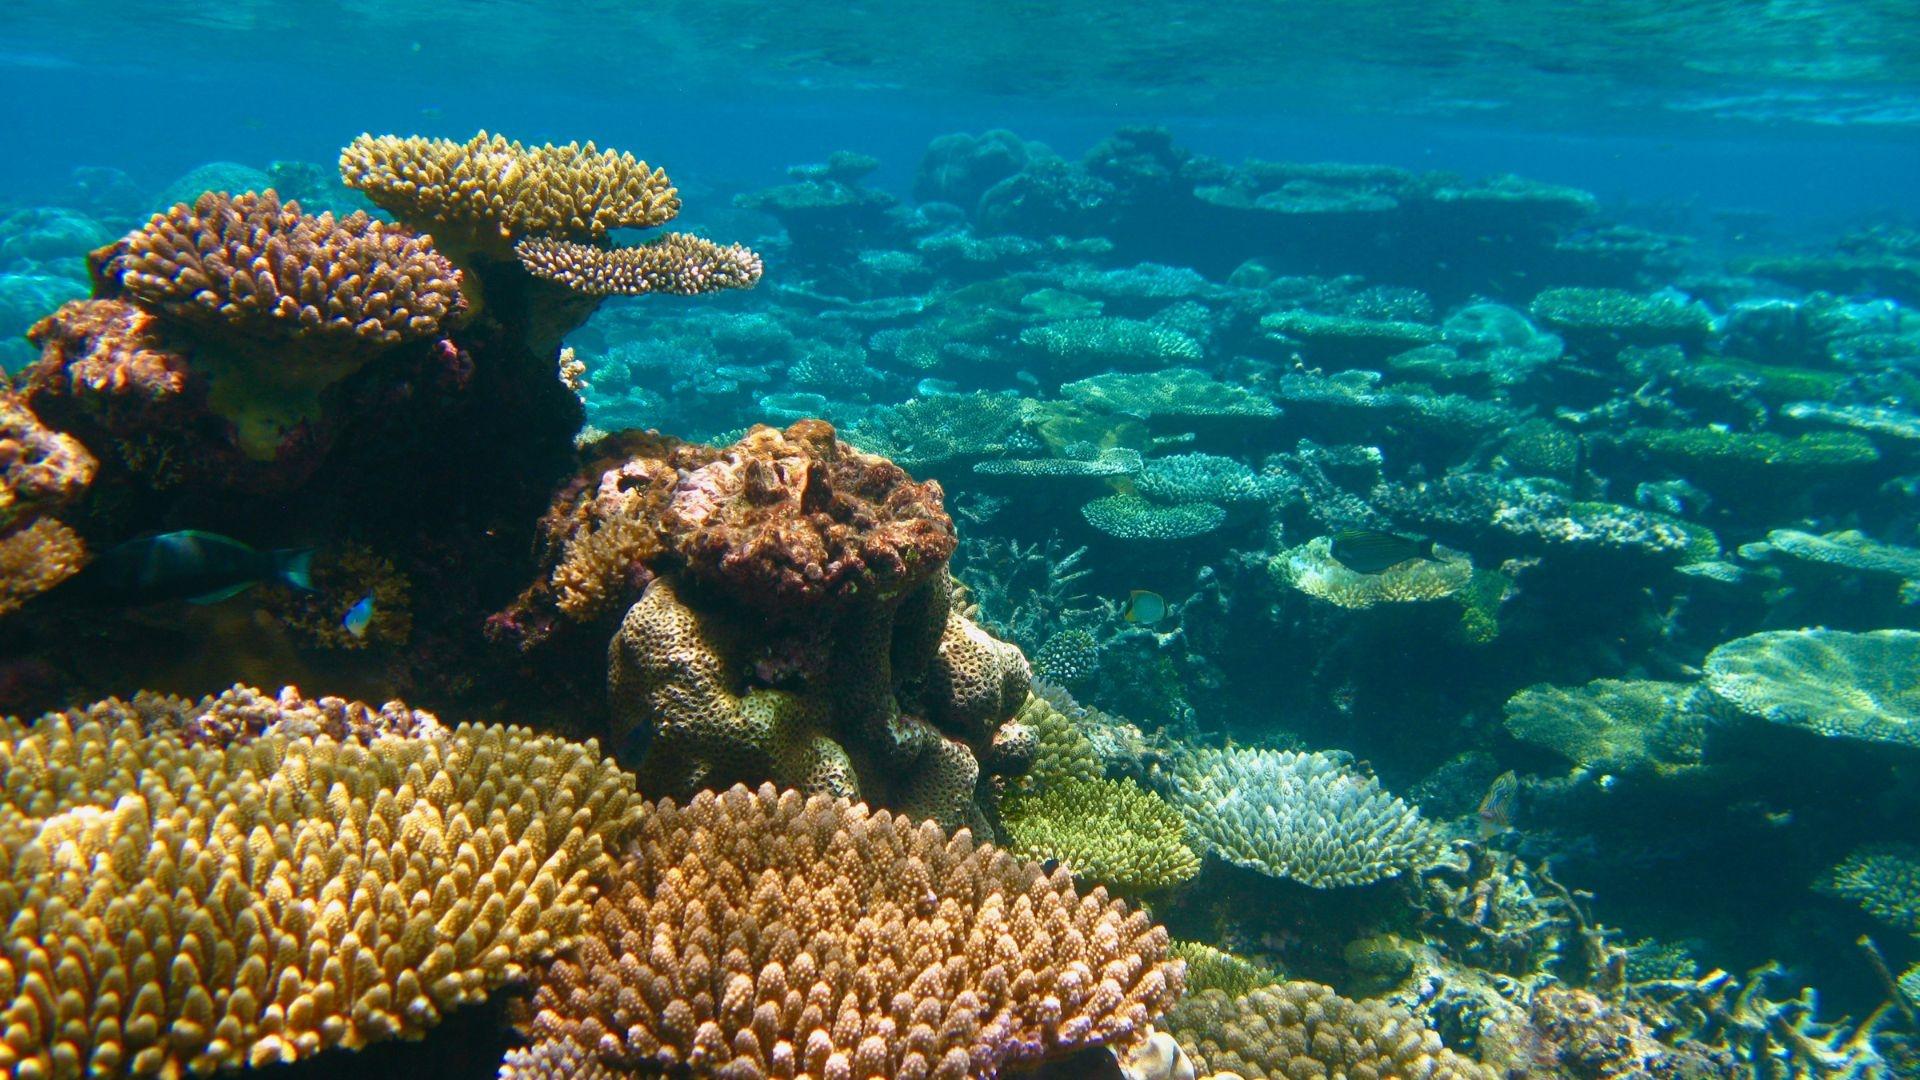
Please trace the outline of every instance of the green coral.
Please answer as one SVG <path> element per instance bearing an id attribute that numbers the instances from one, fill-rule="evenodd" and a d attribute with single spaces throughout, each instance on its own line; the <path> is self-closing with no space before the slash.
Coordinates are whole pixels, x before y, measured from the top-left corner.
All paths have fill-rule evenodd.
<path id="1" fill-rule="evenodd" d="M 1710 705 L 1707 692 L 1698 686 L 1647 680 L 1600 679 L 1577 687 L 1564 688 L 1541 684 L 1517 692 L 1505 705 L 1505 726 L 1516 738 L 1557 753 L 1582 768 L 1601 773 L 1673 773 L 1700 764 Z"/>
<path id="2" fill-rule="evenodd" d="M 1329 315 L 1300 310 L 1269 313 L 1260 319 L 1260 328 L 1272 339 L 1303 348 L 1308 362 L 1343 367 L 1356 367 L 1379 363 L 1392 355 L 1439 342 L 1442 334 L 1437 327 L 1409 321 L 1361 318 L 1347 315 Z"/>
<path id="3" fill-rule="evenodd" d="M 1453 596 L 1461 608 L 1458 627 L 1461 638 L 1471 645 L 1485 645 L 1495 640 L 1500 632 L 1499 611 L 1516 590 L 1513 579 L 1501 570 L 1475 568 L 1466 586 Z"/>
<path id="4" fill-rule="evenodd" d="M 1920 846 L 1887 843 L 1863 846 L 1825 873 L 1816 883 L 1817 888 L 1830 894 L 1855 901 L 1872 916 L 1909 934 L 1920 935 Z"/>
<path id="5" fill-rule="evenodd" d="M 1062 385 L 1061 394 L 1067 400 L 1096 411 L 1137 416 L 1145 419 L 1190 420 L 1198 418 L 1236 418 L 1265 419 L 1280 416 L 1280 410 L 1271 400 L 1247 388 L 1222 382 L 1197 369 L 1178 367 L 1143 373 L 1106 373 Z"/>
<path id="6" fill-rule="evenodd" d="M 1411 559 L 1372 574 L 1360 574 L 1346 567 L 1332 556 L 1330 537 L 1320 537 L 1269 559 L 1269 574 L 1308 595 L 1350 609 L 1364 609 L 1383 604 L 1422 602 L 1449 597 L 1467 587 L 1473 576 L 1472 562 L 1464 554 L 1443 548 L 1436 550 L 1434 559 Z"/>
<path id="7" fill-rule="evenodd" d="M 1819 629 L 1762 632 L 1723 644 L 1709 654 L 1704 665 L 1706 684 L 1722 698 L 1743 711 L 1767 721 L 1820 734 L 1874 743 L 1920 748 L 1920 631 L 1886 630 L 1858 633 Z"/>
<path id="8" fill-rule="evenodd" d="M 1548 420 L 1531 419 L 1512 429 L 1501 441 L 1500 454 L 1507 464 L 1521 473 L 1533 476 L 1564 478 L 1571 476 L 1581 458 L 1580 435 Z"/>
<path id="9" fill-rule="evenodd" d="M 1114 494 L 1083 505 L 1081 512 L 1084 519 L 1097 530 L 1118 539 L 1142 541 L 1167 541 L 1189 539 L 1215 531 L 1225 523 L 1227 515 L 1223 507 L 1207 502 L 1193 502 L 1170 506 L 1159 505 L 1131 494 Z"/>
<path id="10" fill-rule="evenodd" d="M 1173 954 L 1186 962 L 1186 993 L 1198 994 L 1208 990 L 1220 990 L 1231 998 L 1238 998 L 1258 988 L 1285 982 L 1285 976 L 1281 972 L 1202 942 L 1176 940 L 1170 945 Z"/>
<path id="11" fill-rule="evenodd" d="M 1102 778 L 1104 769 L 1092 742 L 1069 715 L 1038 694 L 1031 694 L 1012 722 L 1024 725 L 1034 733 L 1037 748 L 1027 773 L 1008 780 L 1008 790 L 1017 793 L 1031 793 L 1062 783 L 1074 781 L 1094 781 Z"/>
<path id="12" fill-rule="evenodd" d="M 1061 778 L 1034 794 L 1015 795 L 1003 801 L 1000 810 L 1010 850 L 1024 858 L 1057 860 L 1079 878 L 1131 893 L 1164 889 L 1191 879 L 1200 869 L 1200 858 L 1186 843 L 1183 816 L 1165 800 L 1128 780 Z"/>
<path id="13" fill-rule="evenodd" d="M 1856 573 L 1884 575 L 1902 581 L 1903 595 L 1909 598 L 1920 586 L 1920 549 L 1883 543 L 1855 530 L 1845 530 L 1819 535 L 1788 529 L 1777 529 L 1770 532 L 1764 542 L 1742 546 L 1739 554 L 1748 558 L 1788 557 L 1801 562 L 1822 565 Z"/>
<path id="14" fill-rule="evenodd" d="M 1020 342 L 1043 357 L 1057 370 L 1078 371 L 1123 368 L 1152 368 L 1200 360 L 1203 351 L 1195 340 L 1177 331 L 1138 320 L 1110 317 L 1072 320 L 1029 328 L 1021 333 Z"/>

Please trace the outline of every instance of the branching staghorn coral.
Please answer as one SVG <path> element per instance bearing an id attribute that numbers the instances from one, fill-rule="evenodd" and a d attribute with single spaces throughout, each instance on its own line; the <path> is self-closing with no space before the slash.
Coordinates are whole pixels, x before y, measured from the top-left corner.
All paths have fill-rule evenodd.
<path id="1" fill-rule="evenodd" d="M 664 1072 L 738 1077 L 887 1077 L 958 1080 L 1035 1065 L 1092 1046 L 1128 1047 L 1148 1035 L 1148 1023 L 1178 996 L 1182 978 L 1164 930 L 1099 889 L 1080 896 L 1063 870 L 1050 874 L 972 839 L 844 801 L 766 787 L 702 793 L 684 806 L 662 801 L 645 816 L 627 858 L 614 868 L 579 949 L 544 971 L 522 1028 L 537 1045 L 510 1058 L 502 1080 L 566 1076 L 547 1063 L 593 1063 L 615 1075 Z"/>
<path id="2" fill-rule="evenodd" d="M 727 289 L 752 288 L 759 280 L 763 267 L 760 256 L 739 244 L 723 246 L 692 234 L 670 233 L 643 245 L 611 249 L 537 236 L 520 241 L 513 249 L 522 266 L 533 275 L 590 296 L 633 296 L 660 293 L 688 296 Z"/>
<path id="3" fill-rule="evenodd" d="M 340 162 L 342 180 L 406 222 L 429 231 L 446 250 L 463 254 L 471 250 L 497 260 L 510 259 L 514 241 L 531 236 L 549 236 L 580 241 L 602 241 L 613 228 L 655 228 L 676 216 L 681 203 L 665 172 L 623 153 L 580 144 L 528 146 L 483 131 L 464 143 L 446 139 L 361 135 L 342 151 Z"/>
<path id="4" fill-rule="evenodd" d="M 999 808 L 1010 851 L 1029 859 L 1056 859 L 1081 881 L 1104 884 L 1126 895 L 1165 889 L 1191 879 L 1200 870 L 1201 859 L 1185 842 L 1186 825 L 1180 813 L 1165 800 L 1128 780 L 1059 778 L 1032 792 L 1003 800 Z"/>
<path id="5" fill-rule="evenodd" d="M 1355 885 L 1448 863 L 1445 840 L 1412 807 L 1383 790 L 1373 778 L 1351 770 L 1347 755 L 1325 752 L 1306 753 L 1244 748 L 1202 748 L 1180 752 L 1161 773 L 1175 804 L 1186 815 L 1192 833 L 1219 857 L 1272 876 L 1290 878 L 1317 888 Z"/>
<path id="6" fill-rule="evenodd" d="M 1303 1080 L 1330 1076 L 1366 1080 L 1492 1080 L 1495 1072 L 1444 1047 L 1438 1035 L 1415 1018 L 1379 1001 L 1352 1001 L 1315 982 L 1291 981 L 1253 990 L 1237 999 L 1216 988 L 1187 996 L 1168 1014 L 1164 1025 L 1194 1059 L 1198 1075 L 1232 1074 L 1251 1080 Z"/>
<path id="7" fill-rule="evenodd" d="M 593 748 L 506 727 L 463 726 L 448 733 L 400 706 L 381 710 L 238 690 L 197 704 L 152 697 L 1 724 L 0 919 L 8 928 L 0 979 L 4 1024 L 0 1072 L 26 1080 L 94 1075 L 171 1076 L 296 1060 L 324 1050 L 419 1033 L 453 1007 L 479 999 L 573 939 L 593 893 L 590 881 L 642 811 L 629 779 Z M 331 718 L 352 733 L 345 738 L 302 731 Z M 380 724 L 412 729 L 406 736 L 379 733 Z"/>

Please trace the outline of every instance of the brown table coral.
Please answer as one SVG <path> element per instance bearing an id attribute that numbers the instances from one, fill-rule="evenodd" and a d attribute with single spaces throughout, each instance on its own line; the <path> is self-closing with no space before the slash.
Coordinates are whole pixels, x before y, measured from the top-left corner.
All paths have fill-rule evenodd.
<path id="1" fill-rule="evenodd" d="M 1164 929 L 1098 889 L 1079 895 L 1064 870 L 1052 874 L 962 836 L 843 801 L 765 787 L 701 794 L 684 807 L 662 801 L 646 816 L 630 855 L 616 867 L 580 948 L 543 973 L 524 1027 L 536 1046 L 508 1055 L 506 1080 L 656 1073 L 737 1077 L 892 1077 L 915 1080 L 991 1077 L 1098 1046 L 1125 1047 L 1146 1037 L 1149 1023 L 1178 997 L 1182 974 Z"/>

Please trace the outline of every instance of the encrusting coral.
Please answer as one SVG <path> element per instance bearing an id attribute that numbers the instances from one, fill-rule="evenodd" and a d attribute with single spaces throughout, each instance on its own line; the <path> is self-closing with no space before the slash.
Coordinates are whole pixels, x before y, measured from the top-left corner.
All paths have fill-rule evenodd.
<path id="1" fill-rule="evenodd" d="M 894 1077 L 911 1080 L 989 1077 L 1100 1045 L 1123 1049 L 1147 1037 L 1150 1022 L 1180 994 L 1181 964 L 1169 957 L 1166 930 L 1097 889 L 1082 896 L 1065 872 L 1046 873 L 985 844 L 845 801 L 766 787 L 702 793 L 684 806 L 664 801 L 652 807 L 592 911 L 582 945 L 544 970 L 522 1026 L 536 1046 L 510 1055 L 502 1080 L 571 1076 L 557 1067 L 598 1064 L 588 1075 L 685 1074 L 738 1077 Z"/>
<path id="2" fill-rule="evenodd" d="M 1495 1072 L 1442 1046 L 1439 1036 L 1415 1018 L 1379 1001 L 1350 1001 L 1322 984 L 1291 980 L 1283 984 L 1255 989 L 1237 999 L 1216 988 L 1186 996 L 1168 1015 L 1164 1024 L 1194 1059 L 1198 1075 L 1234 1074 L 1249 1080 L 1306 1080 L 1323 1077 L 1345 1077 L 1351 1080 L 1492 1080 Z"/>
<path id="3" fill-rule="evenodd" d="M 1445 839 L 1410 806 L 1383 790 L 1376 780 L 1350 769 L 1346 755 L 1243 748 L 1222 749 L 1201 747 L 1179 754 L 1163 772 L 1173 803 L 1186 815 L 1191 832 L 1219 857 L 1273 876 L 1289 878 L 1317 888 L 1363 884 L 1412 870 L 1426 869 L 1447 863 Z"/>
<path id="4" fill-rule="evenodd" d="M 529 146 L 483 131 L 464 143 L 446 139 L 361 135 L 341 152 L 342 180 L 403 220 L 428 230 L 445 249 L 459 253 L 474 250 L 500 261 L 511 257 L 514 241 L 531 236 L 548 236 L 583 241 L 603 240 L 612 228 L 653 228 L 675 217 L 681 205 L 677 193 L 664 172 L 626 153 L 598 150 L 593 143 Z"/>
<path id="5" fill-rule="evenodd" d="M 629 779 L 593 748 L 511 727 L 462 726 L 451 731 L 398 705 L 379 710 L 284 692 L 278 700 L 240 689 L 196 703 L 148 696 L 44 717 L 35 723 L 1 720 L 0 919 L 9 929 L 0 971 L 0 1073 L 25 1080 L 101 1075 L 172 1076 L 301 1059 L 320 1051 L 419 1033 L 457 1005 L 477 1000 L 573 940 L 594 892 L 589 883 L 643 812 Z"/>
<path id="6" fill-rule="evenodd" d="M 528 273 L 590 296 L 668 294 L 693 295 L 720 290 L 750 288 L 758 282 L 763 268 L 759 255 L 738 244 L 724 246 L 690 234 L 670 233 L 643 245 L 612 249 L 541 237 L 524 239 L 515 246 L 515 254 Z"/>
<path id="7" fill-rule="evenodd" d="M 1080 880 L 1099 883 L 1128 894 L 1164 889 L 1191 879 L 1200 870 L 1201 860 L 1185 842 L 1186 825 L 1181 813 L 1163 799 L 1128 780 L 1078 780 L 1062 778 L 1045 785 L 1038 793 L 1020 795 L 1001 801 L 1000 812 L 1010 851 L 1027 858 L 1056 859 Z"/>

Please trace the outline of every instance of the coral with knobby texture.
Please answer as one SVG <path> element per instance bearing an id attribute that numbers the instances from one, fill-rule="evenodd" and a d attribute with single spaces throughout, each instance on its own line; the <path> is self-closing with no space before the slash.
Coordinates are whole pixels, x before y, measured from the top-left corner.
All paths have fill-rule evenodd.
<path id="1" fill-rule="evenodd" d="M 1195 995 L 1210 990 L 1219 990 L 1236 999 L 1260 987 L 1280 984 L 1286 981 L 1283 973 L 1202 942 L 1177 940 L 1172 943 L 1172 952 L 1187 963 L 1186 984 L 1188 995 Z"/>
<path id="2" fill-rule="evenodd" d="M 1168 957 L 1166 930 L 1097 889 L 1081 896 L 1063 871 L 1049 875 L 988 845 L 842 800 L 766 787 L 702 793 L 684 806 L 662 801 L 643 820 L 628 857 L 614 868 L 589 920 L 582 946 L 544 971 L 521 1028 L 542 1047 L 511 1059 L 502 1080 L 555 1075 L 520 1065 L 570 1059 L 629 1074 L 662 1072 L 741 1077 L 889 1077 L 948 1080 L 999 1075 L 1101 1045 L 1123 1049 L 1147 1037 L 1149 1021 L 1170 1006 L 1181 989 L 1180 963 Z"/>
<path id="3" fill-rule="evenodd" d="M 65 304 L 29 329 L 28 340 L 42 350 L 40 359 L 24 371 L 22 381 L 30 408 L 64 426 L 72 419 L 85 417 L 121 437 L 157 430 L 190 418 L 204 407 L 206 376 L 191 367 L 186 346 L 167 330 L 161 317 L 121 300 L 76 300 Z"/>
<path id="4" fill-rule="evenodd" d="M 680 207 L 678 195 L 665 173 L 625 153 L 598 150 L 593 143 L 529 146 L 482 132 L 464 143 L 446 139 L 360 135 L 341 153 L 340 170 L 344 182 L 405 222 L 430 232 L 441 246 L 460 255 L 472 251 L 500 260 L 510 259 L 514 241 L 531 236 L 549 236 L 581 241 L 602 241 L 613 228 L 653 228 L 675 217 Z"/>
<path id="5" fill-rule="evenodd" d="M 1729 1053 L 1710 1048 L 1690 1039 L 1674 1039 L 1671 1033 L 1652 1026 L 1621 1003 L 1609 1001 L 1585 989 L 1548 984 L 1534 994 L 1529 1004 L 1529 1024 L 1521 1036 L 1529 1057 L 1538 1066 L 1555 1070 L 1552 1074 L 1594 1080 L 1636 1080 L 1653 1076 L 1708 1080 L 1748 1075 Z"/>
<path id="6" fill-rule="evenodd" d="M 419 1033 L 459 1004 L 476 1001 L 575 939 L 593 893 L 590 882 L 642 813 L 629 779 L 594 749 L 516 728 L 463 726 L 450 732 L 343 740 L 271 726 L 249 738 L 195 740 L 164 720 L 169 710 L 105 703 L 97 709 L 50 715 L 33 724 L 1 720 L 0 913 L 9 937 L 0 983 L 6 1000 L 0 1071 L 21 1078 L 91 1075 L 172 1076 L 297 1060 L 324 1050 Z"/>
<path id="7" fill-rule="evenodd" d="M 1009 790 L 1020 793 L 1040 791 L 1063 781 L 1091 782 L 1101 778 L 1104 770 L 1091 742 L 1068 715 L 1038 693 L 1031 693 L 1011 722 L 1020 724 L 1034 733 L 1036 748 L 1034 758 L 1027 772 L 1010 783 Z"/>
<path id="8" fill-rule="evenodd" d="M 1357 573 L 1339 562 L 1331 553 L 1332 538 L 1322 536 L 1275 557 L 1268 563 L 1271 575 L 1310 596 L 1350 609 L 1366 609 L 1382 604 L 1424 602 L 1452 596 L 1468 586 L 1473 576 L 1473 567 L 1467 555 L 1445 548 L 1435 548 L 1435 559 L 1413 558 L 1372 574 Z"/>
<path id="9" fill-rule="evenodd" d="M 157 215 L 114 247 L 101 272 L 134 301 L 219 343 L 239 339 L 275 348 L 274 367 L 295 366 L 287 352 L 301 353 L 300 364 L 347 364 L 371 351 L 435 336 L 457 323 L 464 314 L 459 272 L 424 238 L 360 212 L 336 221 L 331 212 L 311 217 L 270 189 L 260 194 L 211 192 Z"/>
<path id="10" fill-rule="evenodd" d="M 43 514 L 55 512 L 75 499 L 89 487 L 98 463 L 78 440 L 45 427 L 26 403 L 0 380 L 0 535 Z"/>
<path id="11" fill-rule="evenodd" d="M 1592 349 L 1623 345 L 1673 343 L 1699 345 L 1712 331 L 1712 315 L 1703 305 L 1660 295 L 1646 296 L 1609 288 L 1566 287 L 1545 290 L 1534 298 L 1527 313 L 1545 327 L 1564 336 L 1571 347 Z"/>
<path id="12" fill-rule="evenodd" d="M 1822 875 L 1815 886 L 1822 891 L 1855 901 L 1872 916 L 1909 934 L 1920 935 L 1920 847 L 1904 844 L 1885 843 L 1864 846 Z"/>
<path id="13" fill-rule="evenodd" d="M 87 559 L 85 544 L 74 531 L 53 518 L 41 518 L 0 538 L 0 618 L 12 613 L 33 597 L 47 591 L 80 571 Z"/>
<path id="14" fill-rule="evenodd" d="M 1165 889 L 1191 879 L 1200 870 L 1201 860 L 1185 842 L 1186 825 L 1180 812 L 1160 797 L 1127 780 L 1056 779 L 1034 793 L 1016 795 L 1002 801 L 999 812 L 1011 852 L 1037 860 L 1056 859 L 1082 881 L 1099 883 L 1128 894 Z"/>
<path id="15" fill-rule="evenodd" d="M 1289 878 L 1317 888 L 1363 884 L 1412 870 L 1427 869 L 1448 863 L 1445 838 L 1420 817 L 1414 808 L 1383 790 L 1376 779 L 1352 770 L 1348 755 L 1326 752 L 1303 753 L 1249 748 L 1192 748 L 1176 756 L 1163 773 L 1172 801 L 1186 816 L 1193 835 L 1218 857 L 1272 876 Z"/>
<path id="16" fill-rule="evenodd" d="M 896 598 L 943 571 L 955 545 L 954 526 L 942 506 L 942 492 L 936 481 L 917 482 L 888 460 L 860 452 L 838 440 L 831 424 L 811 419 L 780 430 L 758 425 L 710 463 L 681 477 L 664 512 L 672 549 L 694 577 L 720 588 L 748 606 L 778 610 L 829 603 L 867 602 Z"/>
<path id="17" fill-rule="evenodd" d="M 1036 675 L 1047 682 L 1060 686 L 1075 686 L 1093 677 L 1098 671 L 1101 648 L 1100 642 L 1086 629 L 1075 627 L 1060 631 L 1048 637 L 1034 657 L 1032 663 Z"/>
<path id="18" fill-rule="evenodd" d="M 569 241 L 534 236 L 520 241 L 513 250 L 521 265 L 532 275 L 590 296 L 633 296 L 657 293 L 690 296 L 719 290 L 752 288 L 759 280 L 764 266 L 758 254 L 740 245 L 722 245 L 691 234 L 669 233 L 642 245 L 610 249 Z"/>
<path id="19" fill-rule="evenodd" d="M 379 707 L 330 696 L 314 700 L 303 697 L 295 687 L 285 687 L 275 696 L 238 684 L 220 693 L 195 699 L 143 691 L 126 700 L 111 698 L 61 714 L 69 725 L 100 724 L 112 729 L 128 723 L 152 733 L 175 735 L 189 745 L 227 748 L 271 734 L 369 743 L 378 737 L 439 738 L 447 732 L 436 716 L 392 700 Z"/>
<path id="20" fill-rule="evenodd" d="M 1920 683 L 1912 674 L 1920 664 L 1920 631 L 1886 630 L 1858 633 L 1819 629 L 1761 632 L 1714 648 L 1703 665 L 1706 683 L 1715 693 L 1744 712 L 1768 721 L 1820 734 L 1872 743 L 1920 746 Z"/>
<path id="21" fill-rule="evenodd" d="M 1438 1035 L 1411 1015 L 1378 1001 L 1350 1001 L 1322 984 L 1291 981 L 1233 998 L 1217 988 L 1186 996 L 1166 1017 L 1164 1024 L 1194 1059 L 1197 1073 L 1204 1076 L 1231 1073 L 1249 1080 L 1317 1080 L 1326 1076 L 1354 1080 L 1492 1080 L 1495 1072 L 1444 1047 Z"/>
<path id="22" fill-rule="evenodd" d="M 1190 539 L 1213 532 L 1226 523 L 1227 513 L 1224 508 L 1209 502 L 1189 502 L 1172 505 L 1159 505 L 1133 494 L 1116 494 L 1097 499 L 1083 506 L 1080 512 L 1089 525 L 1111 537 L 1132 541 L 1170 541 Z"/>
<path id="23" fill-rule="evenodd" d="M 1505 726 L 1517 739 L 1551 750 L 1581 768 L 1598 773 L 1675 773 L 1699 765 L 1712 709 L 1711 692 L 1697 686 L 1648 680 L 1599 679 L 1578 687 L 1564 688 L 1541 684 L 1516 692 L 1505 705 Z"/>

